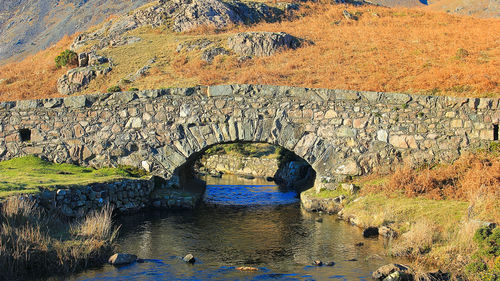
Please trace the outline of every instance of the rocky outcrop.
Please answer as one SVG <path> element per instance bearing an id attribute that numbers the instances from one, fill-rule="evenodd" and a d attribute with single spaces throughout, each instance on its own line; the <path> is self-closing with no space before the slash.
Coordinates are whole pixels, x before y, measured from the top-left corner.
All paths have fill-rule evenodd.
<path id="1" fill-rule="evenodd" d="M 134 73 L 129 74 L 124 80 L 127 83 L 135 81 L 140 78 L 146 76 L 154 63 L 156 62 L 156 58 L 152 58 L 154 59 L 150 59 L 144 66 L 139 69 Z"/>
<path id="2" fill-rule="evenodd" d="M 90 51 L 92 52 L 87 52 L 79 53 L 78 56 L 78 67 L 96 66 L 109 62 L 108 58 L 99 55 L 94 51 Z"/>
<path id="3" fill-rule="evenodd" d="M 57 80 L 57 86 L 58 92 L 64 95 L 70 95 L 80 91 L 86 88 L 90 82 L 92 80 L 101 75 L 107 74 L 112 69 L 109 67 L 87 66 L 89 67 L 82 67 L 69 70 L 69 71 Z"/>
<path id="4" fill-rule="evenodd" d="M 216 56 L 223 55 L 227 55 L 231 54 L 225 49 L 221 47 L 212 47 L 214 48 L 209 48 L 204 51 L 201 58 L 202 60 L 208 63 L 212 63 L 212 62 Z"/>
<path id="5" fill-rule="evenodd" d="M 231 25 L 250 24 L 262 21 L 272 22 L 281 18 L 285 13 L 285 9 L 297 9 L 292 5 L 287 5 L 280 9 L 260 3 L 234 1 L 208 0 L 177 0 L 173 1 L 159 0 L 158 2 L 145 8 L 139 9 L 133 13 L 107 22 L 103 27 L 96 31 L 89 33 L 85 33 L 77 37 L 71 46 L 71 50 L 76 50 L 90 41 L 95 40 L 100 41 L 94 46 L 99 49 L 109 46 L 115 46 L 128 43 L 132 41 L 121 37 L 124 33 L 142 26 L 167 26 L 177 32 L 181 32 L 188 31 L 203 26 L 207 26 L 215 28 L 223 28 Z"/>
<path id="6" fill-rule="evenodd" d="M 301 46 L 304 41 L 287 33 L 282 32 L 278 33 L 270 32 L 242 32 L 234 35 L 228 38 L 227 44 L 231 50 L 240 55 L 254 57 L 269 56 L 281 50 L 290 49 L 295 49 Z"/>

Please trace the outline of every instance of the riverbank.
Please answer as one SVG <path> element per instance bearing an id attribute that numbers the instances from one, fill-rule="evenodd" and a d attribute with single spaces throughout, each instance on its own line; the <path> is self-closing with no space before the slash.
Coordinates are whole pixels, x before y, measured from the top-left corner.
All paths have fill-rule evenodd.
<path id="1" fill-rule="evenodd" d="M 480 254 L 480 244 L 473 236 L 483 227 L 495 231 L 495 224 L 500 223 L 500 157 L 497 149 L 489 152 L 480 152 L 463 156 L 452 164 L 441 164 L 433 167 L 416 169 L 402 168 L 390 175 L 380 176 L 372 176 L 356 179 L 352 183 L 342 185 L 334 191 L 324 190 L 317 194 L 311 190 L 302 194 L 302 202 L 305 209 L 337 213 L 340 218 L 364 229 L 377 228 L 377 234 L 389 238 L 388 251 L 392 256 L 409 259 L 416 270 L 432 267 L 449 272 L 456 278 L 467 278 L 471 280 L 495 280 L 500 277 L 498 270 L 500 263 L 498 251 L 488 255 Z M 361 189 L 355 193 L 348 189 L 353 186 L 357 186 Z M 493 244 L 500 245 L 500 239 Z"/>
<path id="2" fill-rule="evenodd" d="M 150 177 L 145 171 L 130 167 L 105 168 L 97 169 L 67 164 L 55 164 L 33 156 L 27 156 L 0 162 L 0 266 L 2 270 L 0 280 L 15 280 L 50 275 L 71 273 L 95 266 L 99 266 L 106 262 L 115 249 L 113 242 L 118 229 L 113 226 L 112 213 L 129 213 L 150 208 L 163 209 L 191 209 L 199 202 L 201 194 L 196 195 L 167 186 L 162 180 Z"/>

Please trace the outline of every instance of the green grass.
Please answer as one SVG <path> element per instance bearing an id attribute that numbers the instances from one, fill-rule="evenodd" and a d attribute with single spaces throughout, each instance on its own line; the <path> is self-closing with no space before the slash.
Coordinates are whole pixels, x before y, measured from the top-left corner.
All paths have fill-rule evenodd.
<path id="1" fill-rule="evenodd" d="M 402 196 L 398 196 L 393 198 L 389 198 L 383 194 L 370 194 L 353 201 L 345 207 L 344 214 L 349 215 L 351 214 L 357 217 L 363 226 L 378 226 L 391 224 L 400 232 L 405 232 L 409 226 L 420 220 L 426 220 L 431 221 L 445 229 L 453 229 L 455 225 L 463 220 L 467 212 L 468 202 L 445 200 L 434 200 L 422 198 L 409 198 Z"/>
<path id="2" fill-rule="evenodd" d="M 22 157 L 0 162 L 0 198 L 22 193 L 35 193 L 39 191 L 39 187 L 43 188 L 54 189 L 61 186 L 80 186 L 98 182 L 104 182 L 146 175 L 144 173 L 140 173 L 128 167 L 110 168 L 95 169 L 87 167 L 82 167 L 70 164 L 57 164 L 46 161 L 34 156 L 26 156 Z"/>

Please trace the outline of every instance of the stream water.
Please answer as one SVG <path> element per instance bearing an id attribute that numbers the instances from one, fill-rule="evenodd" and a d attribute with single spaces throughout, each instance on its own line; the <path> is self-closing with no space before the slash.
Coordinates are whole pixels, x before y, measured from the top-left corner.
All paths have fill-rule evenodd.
<path id="1" fill-rule="evenodd" d="M 154 211 L 120 217 L 117 223 L 122 225 L 118 242 L 121 252 L 132 253 L 144 258 L 145 262 L 118 268 L 108 265 L 63 278 L 71 280 L 370 280 L 371 272 L 390 261 L 384 254 L 383 241 L 375 239 L 363 239 L 359 229 L 337 220 L 334 216 L 307 213 L 301 209 L 297 195 L 294 191 L 281 190 L 278 186 L 261 179 L 247 180 L 231 176 L 225 176 L 220 179 L 208 178 L 205 200 L 207 204 L 194 210 L 186 211 Z M 185 263 L 180 258 L 190 252 L 197 258 L 194 265 Z M 335 266 L 313 266 L 312 262 L 319 259 L 325 262 L 335 261 Z M 241 266 L 249 266 L 259 268 L 254 272 L 243 272 L 236 269 Z M 359 242 L 365 243 L 360 248 L 354 245 Z"/>

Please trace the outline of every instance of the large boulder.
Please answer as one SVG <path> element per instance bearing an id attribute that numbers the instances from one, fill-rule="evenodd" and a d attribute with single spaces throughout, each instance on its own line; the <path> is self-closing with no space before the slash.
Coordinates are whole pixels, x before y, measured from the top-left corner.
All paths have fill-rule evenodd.
<path id="1" fill-rule="evenodd" d="M 95 79 L 98 75 L 103 75 L 112 70 L 108 67 L 105 68 L 101 67 L 81 67 L 79 68 L 72 69 L 57 80 L 57 86 L 58 92 L 64 95 L 70 95 L 80 91 L 87 87 L 91 80 Z"/>
<path id="2" fill-rule="evenodd" d="M 243 56 L 257 57 L 274 55 L 273 54 L 280 50 L 289 49 L 295 49 L 301 46 L 304 40 L 298 38 L 283 32 L 276 33 L 272 32 L 242 32 L 234 35 L 228 38 L 228 47 L 236 53 Z"/>

